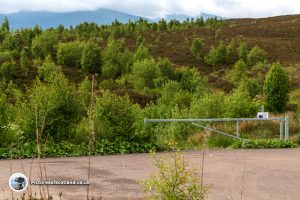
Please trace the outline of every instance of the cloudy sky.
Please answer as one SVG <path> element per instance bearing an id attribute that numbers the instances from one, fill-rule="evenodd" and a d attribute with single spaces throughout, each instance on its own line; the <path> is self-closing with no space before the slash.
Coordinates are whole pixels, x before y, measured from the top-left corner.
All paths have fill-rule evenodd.
<path id="1" fill-rule="evenodd" d="M 33 11 L 41 10 L 62 12 L 65 11 L 92 10 L 99 8 L 107 8 L 145 17 L 163 17 L 168 14 L 185 14 L 195 16 L 202 12 L 230 18 L 243 17 L 266 17 L 278 15 L 295 14 L 300 13 L 300 0 L 0 0 L 0 13 L 7 13 L 16 12 L 22 10 L 35 10 Z"/>

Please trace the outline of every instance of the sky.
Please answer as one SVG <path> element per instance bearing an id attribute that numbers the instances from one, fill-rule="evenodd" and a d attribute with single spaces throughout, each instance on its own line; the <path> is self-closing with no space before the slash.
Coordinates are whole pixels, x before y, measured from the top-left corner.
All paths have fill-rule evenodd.
<path id="1" fill-rule="evenodd" d="M 51 11 L 60 12 L 86 10 L 94 10 L 98 8 L 106 8 L 116 10 L 127 13 L 149 18 L 162 17 L 169 14 L 185 14 L 191 16 L 196 16 L 202 13 L 207 13 L 229 18 L 237 18 L 254 17 L 252 18 L 266 17 L 291 14 L 300 14 L 300 0 L 0 0 L 0 13 L 10 13 L 22 10 L 31 11 Z"/>

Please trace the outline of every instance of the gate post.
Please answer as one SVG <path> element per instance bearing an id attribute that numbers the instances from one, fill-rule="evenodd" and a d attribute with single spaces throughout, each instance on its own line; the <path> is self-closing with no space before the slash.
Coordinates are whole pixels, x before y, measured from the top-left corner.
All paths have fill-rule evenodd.
<path id="1" fill-rule="evenodd" d="M 289 118 L 287 115 L 285 118 L 285 140 L 288 140 L 289 136 Z"/>
<path id="2" fill-rule="evenodd" d="M 284 139 L 283 138 L 283 125 L 284 119 L 282 116 L 280 119 L 280 140 Z"/>

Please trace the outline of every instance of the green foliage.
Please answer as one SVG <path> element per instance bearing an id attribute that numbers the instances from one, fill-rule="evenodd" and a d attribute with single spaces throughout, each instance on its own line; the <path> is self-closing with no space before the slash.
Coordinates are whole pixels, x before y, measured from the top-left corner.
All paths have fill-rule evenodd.
<path id="1" fill-rule="evenodd" d="M 215 32 L 215 38 L 218 39 L 221 37 L 222 33 L 220 29 L 217 29 Z"/>
<path id="2" fill-rule="evenodd" d="M 240 82 L 238 86 L 239 87 L 243 89 L 241 90 L 248 91 L 251 98 L 255 98 L 254 97 L 262 92 L 262 87 L 256 79 L 248 78 L 243 78 Z"/>
<path id="3" fill-rule="evenodd" d="M 198 175 L 195 169 L 190 169 L 188 163 L 183 156 L 176 151 L 169 161 L 165 161 L 165 158 L 159 158 L 154 155 L 155 165 L 158 170 L 158 175 L 153 175 L 145 181 L 142 182 L 143 186 L 144 186 L 145 198 L 149 200 L 192 200 L 196 199 L 199 200 L 204 199 L 207 191 L 207 187 L 201 188 L 201 183 Z"/>
<path id="4" fill-rule="evenodd" d="M 238 44 L 235 38 L 232 38 L 230 43 L 227 47 L 228 51 L 228 62 L 233 63 L 237 60 L 238 60 Z"/>
<path id="5" fill-rule="evenodd" d="M 55 57 L 57 51 L 58 43 L 58 36 L 56 32 L 52 31 L 48 31 L 44 32 L 40 35 L 37 36 L 33 39 L 31 48 L 32 52 L 32 55 L 36 58 L 45 59 L 46 57 L 46 56 L 50 55 L 53 57 Z"/>
<path id="6" fill-rule="evenodd" d="M 29 59 L 29 53 L 24 49 L 22 49 L 20 55 L 20 65 L 23 70 L 28 70 L 30 68 L 31 64 L 30 60 Z"/>
<path id="7" fill-rule="evenodd" d="M 163 85 L 162 90 L 161 98 L 160 99 L 161 103 L 162 103 L 166 105 L 176 105 L 180 107 L 180 108 L 185 107 L 189 107 L 190 105 L 192 96 L 190 92 L 182 90 L 180 85 L 181 84 L 175 81 L 170 81 Z"/>
<path id="8" fill-rule="evenodd" d="M 158 29 L 159 31 L 163 31 L 167 29 L 167 23 L 164 19 L 160 19 L 158 23 Z"/>
<path id="9" fill-rule="evenodd" d="M 83 50 L 83 44 L 77 41 L 73 42 L 63 43 L 59 43 L 58 48 L 57 56 L 57 60 L 58 64 L 65 66 L 72 67 L 80 67 L 81 63 L 81 58 Z"/>
<path id="10" fill-rule="evenodd" d="M 229 52 L 227 48 L 227 47 L 223 41 L 222 40 L 217 48 L 212 47 L 208 55 L 205 56 L 205 62 L 208 64 L 213 66 L 217 64 L 226 64 L 228 62 L 228 58 Z"/>
<path id="11" fill-rule="evenodd" d="M 1 25 L 1 29 L 0 30 L 5 32 L 9 32 L 10 28 L 9 26 L 9 22 L 7 18 L 8 17 L 4 17 L 4 19 Z"/>
<path id="12" fill-rule="evenodd" d="M 123 40 L 118 41 L 113 38 L 109 38 L 107 45 L 107 46 L 103 52 L 103 59 L 102 74 L 107 78 L 116 78 L 120 76 L 125 73 L 130 71 L 129 67 L 130 67 L 132 54 L 129 50 L 125 48 L 125 41 Z"/>
<path id="13" fill-rule="evenodd" d="M 111 142 L 117 138 L 121 140 L 130 142 L 131 140 L 136 142 L 141 141 L 148 141 L 146 140 L 140 140 L 144 137 L 149 137 L 138 130 L 138 124 L 140 119 L 142 123 L 142 118 L 140 118 L 139 113 L 141 113 L 141 109 L 138 105 L 134 104 L 126 97 L 119 97 L 108 92 L 105 92 L 101 98 L 97 98 L 93 113 L 94 124 L 97 137 L 107 139 Z"/>
<path id="14" fill-rule="evenodd" d="M 208 91 L 208 85 L 207 78 L 201 75 L 200 75 L 199 71 L 195 68 L 183 68 L 179 73 L 180 78 L 179 78 L 182 89 L 185 90 L 192 92 L 196 92 L 198 96 L 201 96 Z"/>
<path id="15" fill-rule="evenodd" d="M 132 62 L 140 61 L 146 59 L 151 59 L 152 57 L 150 53 L 148 48 L 146 46 L 142 45 L 138 46 L 138 47 L 135 52 L 132 59 L 134 61 Z"/>
<path id="16" fill-rule="evenodd" d="M 243 90 L 243 88 L 237 88 L 228 95 L 225 99 L 225 116 L 231 118 L 238 118 L 253 117 L 257 111 L 258 110 L 258 106 L 257 106 L 255 101 L 251 99 L 250 95 L 249 95 L 248 91 Z"/>
<path id="17" fill-rule="evenodd" d="M 152 149 L 155 149 L 155 146 L 147 143 L 141 144 L 137 142 L 129 142 L 116 139 L 114 141 L 110 141 L 106 139 L 101 139 L 103 140 L 95 141 L 90 153 L 95 156 L 100 155 L 112 154 L 121 153 L 144 153 L 148 152 Z M 41 144 L 41 157 L 66 157 L 73 156 L 71 157 L 84 156 L 89 156 L 89 147 L 88 143 L 75 144 L 68 141 L 60 141 L 59 143 L 49 140 L 46 146 Z M 32 141 L 28 142 L 12 144 L 12 148 L 0 148 L 0 159 L 6 159 L 11 158 L 15 159 L 24 158 L 33 158 L 37 157 L 36 147 L 36 143 Z"/>
<path id="18" fill-rule="evenodd" d="M 78 87 L 77 91 L 83 111 L 86 113 L 89 106 L 91 96 L 91 92 L 92 86 L 91 82 L 88 77 L 87 75 L 82 82 L 78 85 Z"/>
<path id="19" fill-rule="evenodd" d="M 263 89 L 266 97 L 266 101 L 267 105 L 271 112 L 272 111 L 279 112 L 283 112 L 289 99 L 290 83 L 289 78 L 287 72 L 283 69 L 282 65 L 278 63 L 274 63 L 268 73 L 265 80 Z"/>
<path id="20" fill-rule="evenodd" d="M 159 75 L 159 69 L 157 65 L 153 59 L 145 59 L 143 60 L 134 62 L 132 68 L 132 74 L 134 82 L 133 83 L 135 88 L 139 90 L 144 90 L 144 88 L 154 88 L 155 84 L 155 79 L 157 79 Z"/>
<path id="21" fill-rule="evenodd" d="M 101 57 L 101 53 L 100 49 L 97 44 L 93 43 L 95 42 L 90 41 L 85 44 L 84 47 L 81 59 L 81 66 L 83 71 L 86 72 L 97 73 L 101 71 L 102 61 Z"/>
<path id="22" fill-rule="evenodd" d="M 0 67 L 0 76 L 3 78 L 9 79 L 11 75 L 12 67 L 12 66 L 11 62 L 4 62 Z"/>
<path id="23" fill-rule="evenodd" d="M 224 115 L 225 111 L 225 107 L 224 103 L 225 95 L 222 93 L 217 93 L 213 94 L 209 93 L 205 95 L 202 98 L 198 99 L 197 98 L 193 100 L 190 109 L 190 111 L 192 118 L 222 118 Z"/>
<path id="24" fill-rule="evenodd" d="M 266 58 L 266 52 L 262 49 L 257 46 L 253 47 L 247 56 L 247 63 L 251 66 L 252 66 L 260 62 L 264 62 Z"/>
<path id="25" fill-rule="evenodd" d="M 80 113 L 79 115 L 80 108 L 74 86 L 65 78 L 61 72 L 53 72 L 41 82 L 38 78 L 35 80 L 32 87 L 28 90 L 27 95 L 20 100 L 17 105 L 16 123 L 24 133 L 25 140 L 31 140 L 35 138 L 36 124 L 35 126 L 36 114 L 38 119 L 37 122 L 38 127 L 42 136 L 42 140 L 47 137 L 52 138 L 56 141 L 60 141 L 66 138 L 71 139 L 71 135 L 74 125 L 79 121 Z"/>
<path id="26" fill-rule="evenodd" d="M 248 51 L 246 42 L 241 42 L 239 46 L 238 52 L 239 58 L 240 59 L 241 59 L 245 62 L 247 62 L 247 59 Z"/>
<path id="27" fill-rule="evenodd" d="M 242 80 L 246 78 L 247 76 L 247 66 L 245 62 L 241 59 L 240 60 L 236 62 L 231 72 L 230 71 L 230 76 L 231 80 L 237 84 Z"/>
<path id="28" fill-rule="evenodd" d="M 55 64 L 50 56 L 48 56 L 43 63 L 43 65 L 39 67 L 38 68 L 38 77 L 41 79 L 45 79 L 49 77 L 54 74 L 54 73 L 59 72 L 61 71 L 60 67 L 56 66 L 56 64 Z"/>
<path id="29" fill-rule="evenodd" d="M 300 134 L 296 134 L 295 137 L 295 141 L 299 146 L 300 144 Z"/>
<path id="30" fill-rule="evenodd" d="M 196 59 L 200 61 L 201 60 L 203 59 L 203 53 L 204 43 L 203 39 L 199 38 L 194 38 L 192 42 L 191 51 L 191 52 Z"/>
<path id="31" fill-rule="evenodd" d="M 234 144 L 234 139 L 230 137 L 223 135 L 222 135 L 218 133 L 214 133 L 208 137 L 208 146 L 211 148 L 226 148 Z"/>
<path id="32" fill-rule="evenodd" d="M 244 141 L 236 140 L 231 146 L 231 148 L 235 148 L 252 149 L 258 149 L 277 148 L 293 148 L 296 146 L 294 142 L 290 140 L 286 141 L 274 139 L 260 139 L 256 140 L 248 140 Z"/>

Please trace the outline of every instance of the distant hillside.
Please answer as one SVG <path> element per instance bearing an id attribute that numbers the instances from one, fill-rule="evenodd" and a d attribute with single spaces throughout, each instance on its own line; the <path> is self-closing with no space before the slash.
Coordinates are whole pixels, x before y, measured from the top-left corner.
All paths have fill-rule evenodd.
<path id="1" fill-rule="evenodd" d="M 75 26 L 83 22 L 94 22 L 98 24 L 109 24 L 116 19 L 121 22 L 127 22 L 130 20 L 137 20 L 141 17 L 124 13 L 117 11 L 106 9 L 101 8 L 94 11 L 87 11 L 65 12 L 57 12 L 35 11 L 21 11 L 16 13 L 6 14 L 0 14 L 0 20 L 2 21 L 6 15 L 10 23 L 10 27 L 13 29 L 26 28 L 35 27 L 33 26 L 38 25 L 43 28 L 56 27 L 61 24 L 67 27 L 71 26 Z"/>
<path id="2" fill-rule="evenodd" d="M 66 27 L 75 26 L 81 23 L 86 22 L 94 22 L 101 25 L 104 24 L 110 24 L 116 19 L 121 22 L 125 23 L 130 20 L 132 21 L 137 20 L 141 17 L 113 10 L 100 8 L 94 11 L 86 11 L 64 12 L 58 12 L 36 11 L 22 11 L 14 13 L 8 14 L 0 14 L 0 21 L 4 21 L 3 20 L 6 15 L 10 23 L 10 26 L 13 30 L 23 28 L 31 28 L 38 25 L 44 29 L 45 28 L 56 27 L 61 24 Z M 180 14 L 175 14 L 173 15 L 167 15 L 165 18 L 167 22 L 173 19 L 179 20 L 181 22 L 188 18 L 196 18 L 188 15 Z M 206 19 L 214 17 L 221 18 L 221 17 L 209 14 L 201 13 L 198 17 L 202 16 L 205 20 Z M 149 21 L 159 21 L 160 18 L 156 18 L 154 19 L 146 19 Z"/>
<path id="3" fill-rule="evenodd" d="M 190 19 L 198 17 L 203 17 L 205 19 L 217 17 L 219 19 L 223 18 L 223 17 L 215 15 L 203 13 L 202 13 L 199 15 L 195 16 L 182 14 L 178 14 L 166 15 L 164 19 L 167 21 L 169 21 L 173 19 L 177 20 L 181 22 L 182 22 L 188 18 Z M 159 21 L 160 18 L 154 18 L 156 19 L 152 19 L 155 21 Z"/>

